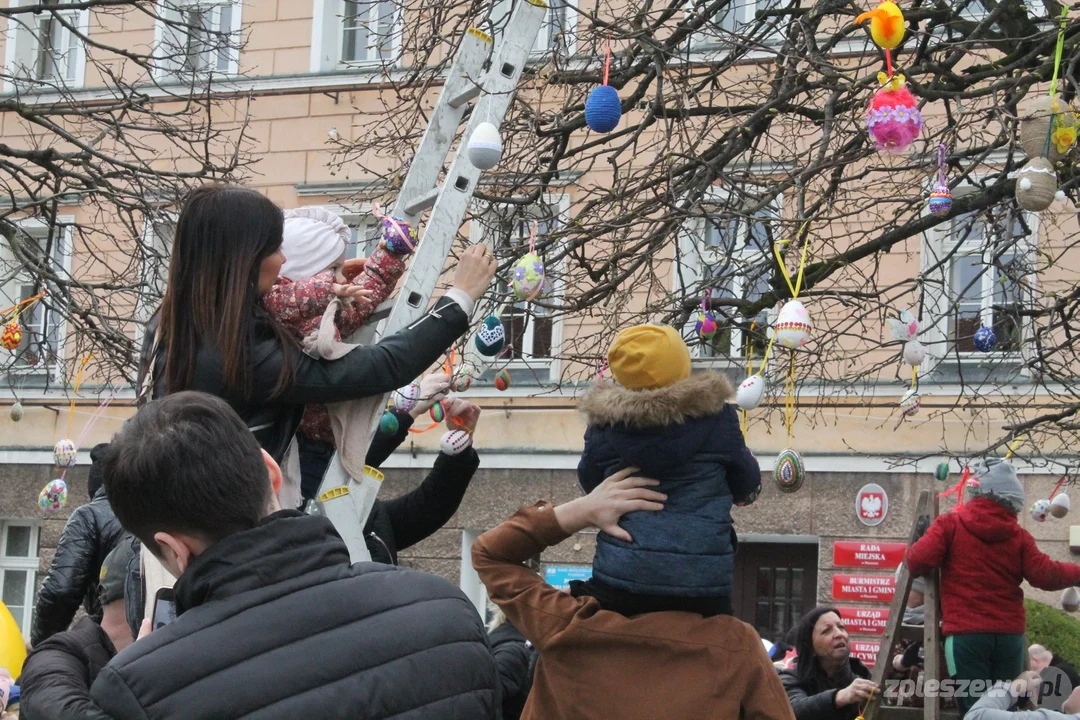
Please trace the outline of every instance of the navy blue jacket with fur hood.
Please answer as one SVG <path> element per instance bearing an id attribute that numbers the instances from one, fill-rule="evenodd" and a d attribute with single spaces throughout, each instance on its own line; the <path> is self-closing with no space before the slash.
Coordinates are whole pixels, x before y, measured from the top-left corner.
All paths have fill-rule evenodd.
<path id="1" fill-rule="evenodd" d="M 593 577 L 623 591 L 652 595 L 686 597 L 729 597 L 732 591 L 736 537 L 731 516 L 731 505 L 753 502 L 761 488 L 760 466 L 745 444 L 735 407 L 727 402 L 734 394 L 729 380 L 717 372 L 695 374 L 671 386 L 652 390 L 628 390 L 612 384 L 599 385 L 586 395 L 579 406 L 588 419 L 584 452 L 578 468 L 580 485 L 587 494 L 616 471 L 633 466 L 641 469 L 640 475 L 661 481 L 658 490 L 669 496 L 661 512 L 635 512 L 624 515 L 619 524 L 634 538 L 630 544 L 603 533 L 598 534 Z"/>

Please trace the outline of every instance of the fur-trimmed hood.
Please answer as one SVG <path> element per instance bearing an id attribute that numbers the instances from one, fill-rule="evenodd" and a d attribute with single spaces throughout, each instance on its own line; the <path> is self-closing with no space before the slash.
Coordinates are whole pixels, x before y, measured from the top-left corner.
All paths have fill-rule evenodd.
<path id="1" fill-rule="evenodd" d="M 688 378 L 666 387 L 649 390 L 630 390 L 612 383 L 605 383 L 592 388 L 579 403 L 579 410 L 585 414 L 589 425 L 609 426 L 622 425 L 632 429 L 683 424 L 688 419 L 694 419 L 722 413 L 725 405 L 734 394 L 731 382 L 721 373 L 710 371 L 692 375 Z"/>

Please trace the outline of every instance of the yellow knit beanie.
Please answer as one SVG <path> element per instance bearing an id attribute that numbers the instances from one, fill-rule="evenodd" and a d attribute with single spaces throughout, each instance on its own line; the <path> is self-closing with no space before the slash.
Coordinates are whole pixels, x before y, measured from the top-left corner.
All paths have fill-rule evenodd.
<path id="1" fill-rule="evenodd" d="M 662 325 L 639 325 L 624 330 L 617 336 L 608 353 L 608 365 L 615 379 L 624 387 L 637 390 L 665 387 L 687 378 L 691 372 L 691 360 L 688 348 L 678 332 L 673 327 Z"/>

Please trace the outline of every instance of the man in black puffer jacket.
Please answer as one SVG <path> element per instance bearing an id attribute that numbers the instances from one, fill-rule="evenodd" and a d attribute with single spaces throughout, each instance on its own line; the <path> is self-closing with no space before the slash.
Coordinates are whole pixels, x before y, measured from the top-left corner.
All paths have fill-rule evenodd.
<path id="1" fill-rule="evenodd" d="M 102 444 L 92 448 L 88 487 L 91 502 L 74 510 L 61 535 L 51 567 L 38 593 L 30 642 L 35 646 L 55 634 L 67 630 L 82 602 L 89 617 L 101 622 L 101 608 L 97 594 L 100 569 L 104 560 L 126 532 L 114 515 L 104 490 L 101 459 L 108 444 Z"/>
<path id="2" fill-rule="evenodd" d="M 347 548 L 327 519 L 279 509 L 275 492 L 281 482 L 281 469 L 260 447 L 239 416 L 222 399 L 186 391 L 147 404 L 118 432 L 104 459 L 106 485 L 118 519 L 178 577 L 175 588 L 177 620 L 149 634 L 113 660 L 92 684 L 93 718 L 273 719 L 302 717 L 419 720 L 496 718 L 500 701 L 498 675 L 479 616 L 466 596 L 446 580 L 423 573 L 368 562 L 350 566 Z"/>

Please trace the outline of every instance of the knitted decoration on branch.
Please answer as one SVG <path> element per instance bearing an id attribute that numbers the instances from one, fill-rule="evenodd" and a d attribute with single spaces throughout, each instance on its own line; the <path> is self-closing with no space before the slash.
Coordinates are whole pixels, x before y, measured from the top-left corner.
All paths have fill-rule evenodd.
<path id="1" fill-rule="evenodd" d="M 952 195 L 947 182 L 946 148 L 944 144 L 940 144 L 938 151 L 938 174 L 936 183 L 929 196 L 929 210 L 932 215 L 939 216 L 948 215 L 952 207 Z"/>
<path id="2" fill-rule="evenodd" d="M 14 351 L 20 346 L 23 335 L 23 329 L 17 321 L 13 320 L 4 326 L 3 330 L 0 334 L 0 346 L 10 351 Z"/>
<path id="3" fill-rule="evenodd" d="M 707 290 L 701 304 L 701 310 L 696 321 L 695 330 L 701 339 L 706 340 L 712 339 L 718 331 L 718 324 L 714 315 L 709 309 L 709 304 L 711 300 L 711 290 Z"/>
<path id="4" fill-rule="evenodd" d="M 884 73 L 878 73 L 878 79 L 882 87 L 876 92 L 869 105 L 867 120 L 868 131 L 878 150 L 899 153 L 905 152 L 921 133 L 923 122 L 915 97 L 907 87 L 904 75 L 889 76 Z"/>
<path id="5" fill-rule="evenodd" d="M 495 376 L 494 381 L 495 388 L 500 392 L 508 389 L 511 385 L 511 377 L 509 372 L 505 368 L 498 371 Z"/>
<path id="6" fill-rule="evenodd" d="M 1042 96 L 1024 104 L 1020 111 L 1020 143 L 1029 159 L 1044 157 L 1053 163 L 1062 158 L 1077 141 L 1078 123 L 1077 116 L 1069 105 L 1056 96 Z"/>
<path id="7" fill-rule="evenodd" d="M 467 147 L 467 155 L 473 166 L 483 171 L 489 170 L 495 167 L 500 160 L 503 152 L 503 145 L 498 129 L 493 123 L 484 121 L 477 126 L 470 137 Z"/>
<path id="8" fill-rule="evenodd" d="M 499 318 L 493 315 L 485 319 L 475 338 L 475 345 L 480 354 L 487 357 L 494 357 L 504 348 L 506 340 L 506 334 L 504 326 Z"/>
<path id="9" fill-rule="evenodd" d="M 1036 157 L 1028 162 L 1017 174 L 1015 190 L 1015 196 L 1018 204 L 1027 211 L 1039 212 L 1048 208 L 1055 201 L 1057 188 L 1057 178 L 1052 165 L 1046 158 Z"/>
<path id="10" fill-rule="evenodd" d="M 617 91 L 608 84 L 609 80 L 611 57 L 611 44 L 608 38 L 603 77 L 603 84 L 592 91 L 587 99 L 585 106 L 585 117 L 588 127 L 595 132 L 603 134 L 608 133 L 616 128 L 621 118 L 621 103 Z"/>

